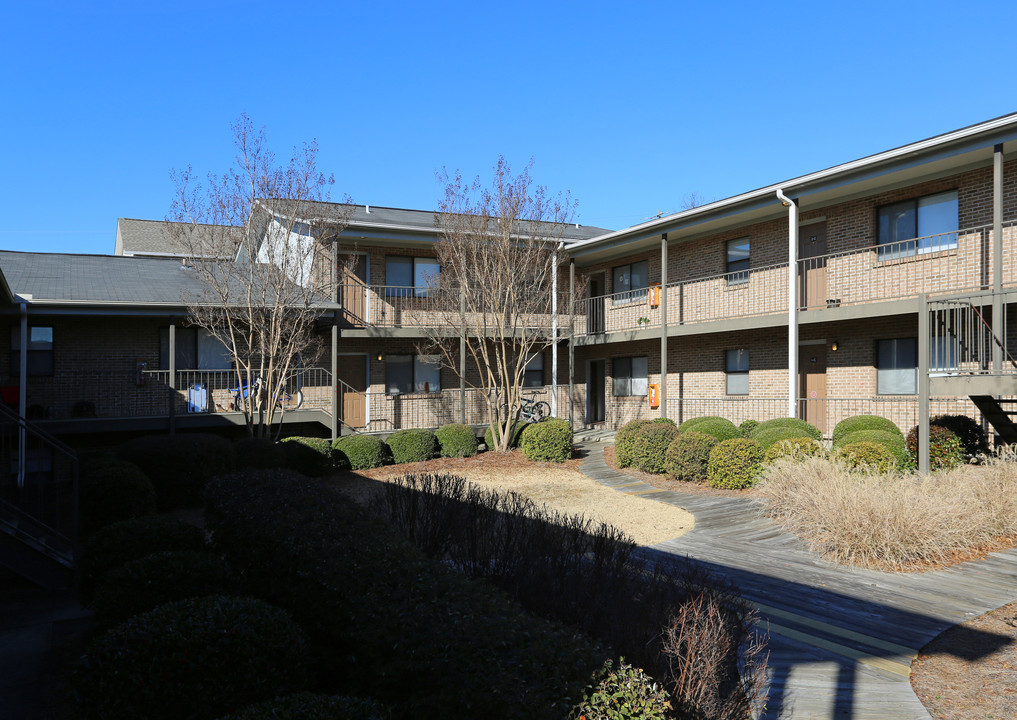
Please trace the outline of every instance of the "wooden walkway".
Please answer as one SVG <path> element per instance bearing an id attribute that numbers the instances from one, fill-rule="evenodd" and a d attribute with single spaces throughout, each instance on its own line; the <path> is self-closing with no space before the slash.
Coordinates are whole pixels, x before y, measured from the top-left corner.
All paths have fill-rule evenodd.
<path id="1" fill-rule="evenodd" d="M 824 560 L 759 513 L 759 502 L 746 498 L 703 496 L 659 490 L 605 466 L 601 443 L 585 443 L 579 446 L 588 453 L 582 467 L 584 473 L 609 487 L 683 507 L 693 513 L 697 524 L 691 533 L 644 550 L 650 558 L 659 553 L 685 556 L 715 574 L 730 578 L 759 612 L 769 639 L 771 684 L 769 698 L 761 718 L 881 720 L 927 720 L 931 717 L 914 693 L 909 682 L 910 665 L 918 650 L 947 628 L 1017 599 L 1017 549 L 994 553 L 985 559 L 927 573 L 893 574 L 843 567 Z M 1011 640 L 1000 636 L 999 644 Z"/>

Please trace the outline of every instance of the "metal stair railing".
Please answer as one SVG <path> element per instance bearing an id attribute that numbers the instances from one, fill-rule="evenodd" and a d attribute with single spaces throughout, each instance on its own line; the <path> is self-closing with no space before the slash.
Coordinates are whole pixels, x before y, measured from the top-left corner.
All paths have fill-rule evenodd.
<path id="1" fill-rule="evenodd" d="M 938 374 L 957 375 L 987 375 L 996 374 L 992 366 L 993 348 L 999 348 L 1005 361 L 1017 372 L 1017 361 L 984 315 L 980 306 L 970 300 L 958 298 L 929 300 L 930 322 L 930 370 Z M 1002 335 L 1006 338 L 1006 317 L 1005 312 L 1000 320 Z"/>

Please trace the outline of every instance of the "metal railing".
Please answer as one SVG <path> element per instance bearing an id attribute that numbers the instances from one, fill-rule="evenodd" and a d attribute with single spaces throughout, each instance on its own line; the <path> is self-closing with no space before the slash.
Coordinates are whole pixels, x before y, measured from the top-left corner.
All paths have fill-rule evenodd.
<path id="1" fill-rule="evenodd" d="M 928 307 L 930 318 L 930 372 L 934 374 L 965 375 L 996 375 L 993 365 L 993 357 L 996 350 L 1000 352 L 1003 363 L 1001 371 L 1010 374 L 1017 371 L 1017 363 L 1008 346 L 1008 316 L 1005 303 L 1000 317 L 990 323 L 993 297 L 991 292 L 968 295 L 962 298 L 945 298 L 929 300 Z"/>
<path id="2" fill-rule="evenodd" d="M 225 412 L 239 410 L 236 403 L 238 383 L 236 370 L 198 370 L 187 369 L 175 371 L 175 391 L 176 412 L 193 413 Z M 318 409 L 331 412 L 331 372 L 325 368 L 311 367 L 292 370 L 287 376 L 280 393 L 295 396 L 299 389 L 304 399 L 299 409 Z M 145 371 L 146 383 L 164 389 L 169 386 L 169 371 L 165 370 Z M 168 406 L 167 396 L 163 395 L 162 408 L 153 413 L 159 415 L 166 414 Z"/>

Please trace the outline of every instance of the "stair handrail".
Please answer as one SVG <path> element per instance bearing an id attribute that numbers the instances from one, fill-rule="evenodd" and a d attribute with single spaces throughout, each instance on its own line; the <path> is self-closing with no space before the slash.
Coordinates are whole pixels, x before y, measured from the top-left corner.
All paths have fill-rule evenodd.
<path id="1" fill-rule="evenodd" d="M 985 318 L 976 305 L 970 301 L 958 299 L 951 299 L 947 300 L 929 300 L 930 306 L 935 305 L 957 305 L 969 307 L 977 318 L 987 330 L 989 336 L 992 340 L 1002 351 L 1005 357 L 1017 371 L 1017 360 L 1011 355 L 1006 346 L 996 335 L 991 325 Z M 935 308 L 931 312 L 936 313 Z"/>

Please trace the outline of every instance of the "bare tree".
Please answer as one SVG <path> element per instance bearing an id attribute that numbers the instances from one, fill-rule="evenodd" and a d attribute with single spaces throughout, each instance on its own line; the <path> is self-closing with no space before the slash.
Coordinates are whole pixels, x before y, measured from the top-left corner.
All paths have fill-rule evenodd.
<path id="1" fill-rule="evenodd" d="M 335 242 L 349 218 L 350 205 L 328 203 L 333 178 L 317 171 L 317 143 L 297 147 L 286 164 L 278 166 L 274 154 L 266 148 L 264 129 L 256 130 L 245 114 L 232 127 L 237 152 L 235 166 L 222 175 L 208 174 L 206 186 L 196 180 L 191 168 L 171 173 L 176 189 L 167 228 L 179 242 L 191 270 L 205 287 L 199 296 L 186 298 L 191 321 L 222 342 L 230 353 L 239 393 L 238 409 L 243 412 L 251 435 L 266 437 L 281 408 L 281 399 L 300 356 L 313 356 L 319 345 L 313 323 L 336 292 Z"/>
<path id="2" fill-rule="evenodd" d="M 497 440 L 497 450 L 508 448 L 511 426 L 520 409 L 526 364 L 556 341 L 553 290 L 561 256 L 562 236 L 577 207 L 569 194 L 550 195 L 544 187 L 533 185 L 530 173 L 532 162 L 519 175 L 513 175 L 506 160 L 499 156 L 490 187 L 482 186 L 479 178 L 467 183 L 458 172 L 452 177 L 444 170 L 438 177 L 444 185 L 444 197 L 435 220 L 441 237 L 434 247 L 441 273 L 431 280 L 428 291 L 443 320 L 428 329 L 424 351 L 438 354 L 441 365 L 451 369 L 469 386 L 485 393 L 489 423 Z M 459 342 L 466 344 L 467 366 L 459 366 Z M 558 305 L 559 314 L 566 312 L 564 304 Z"/>

